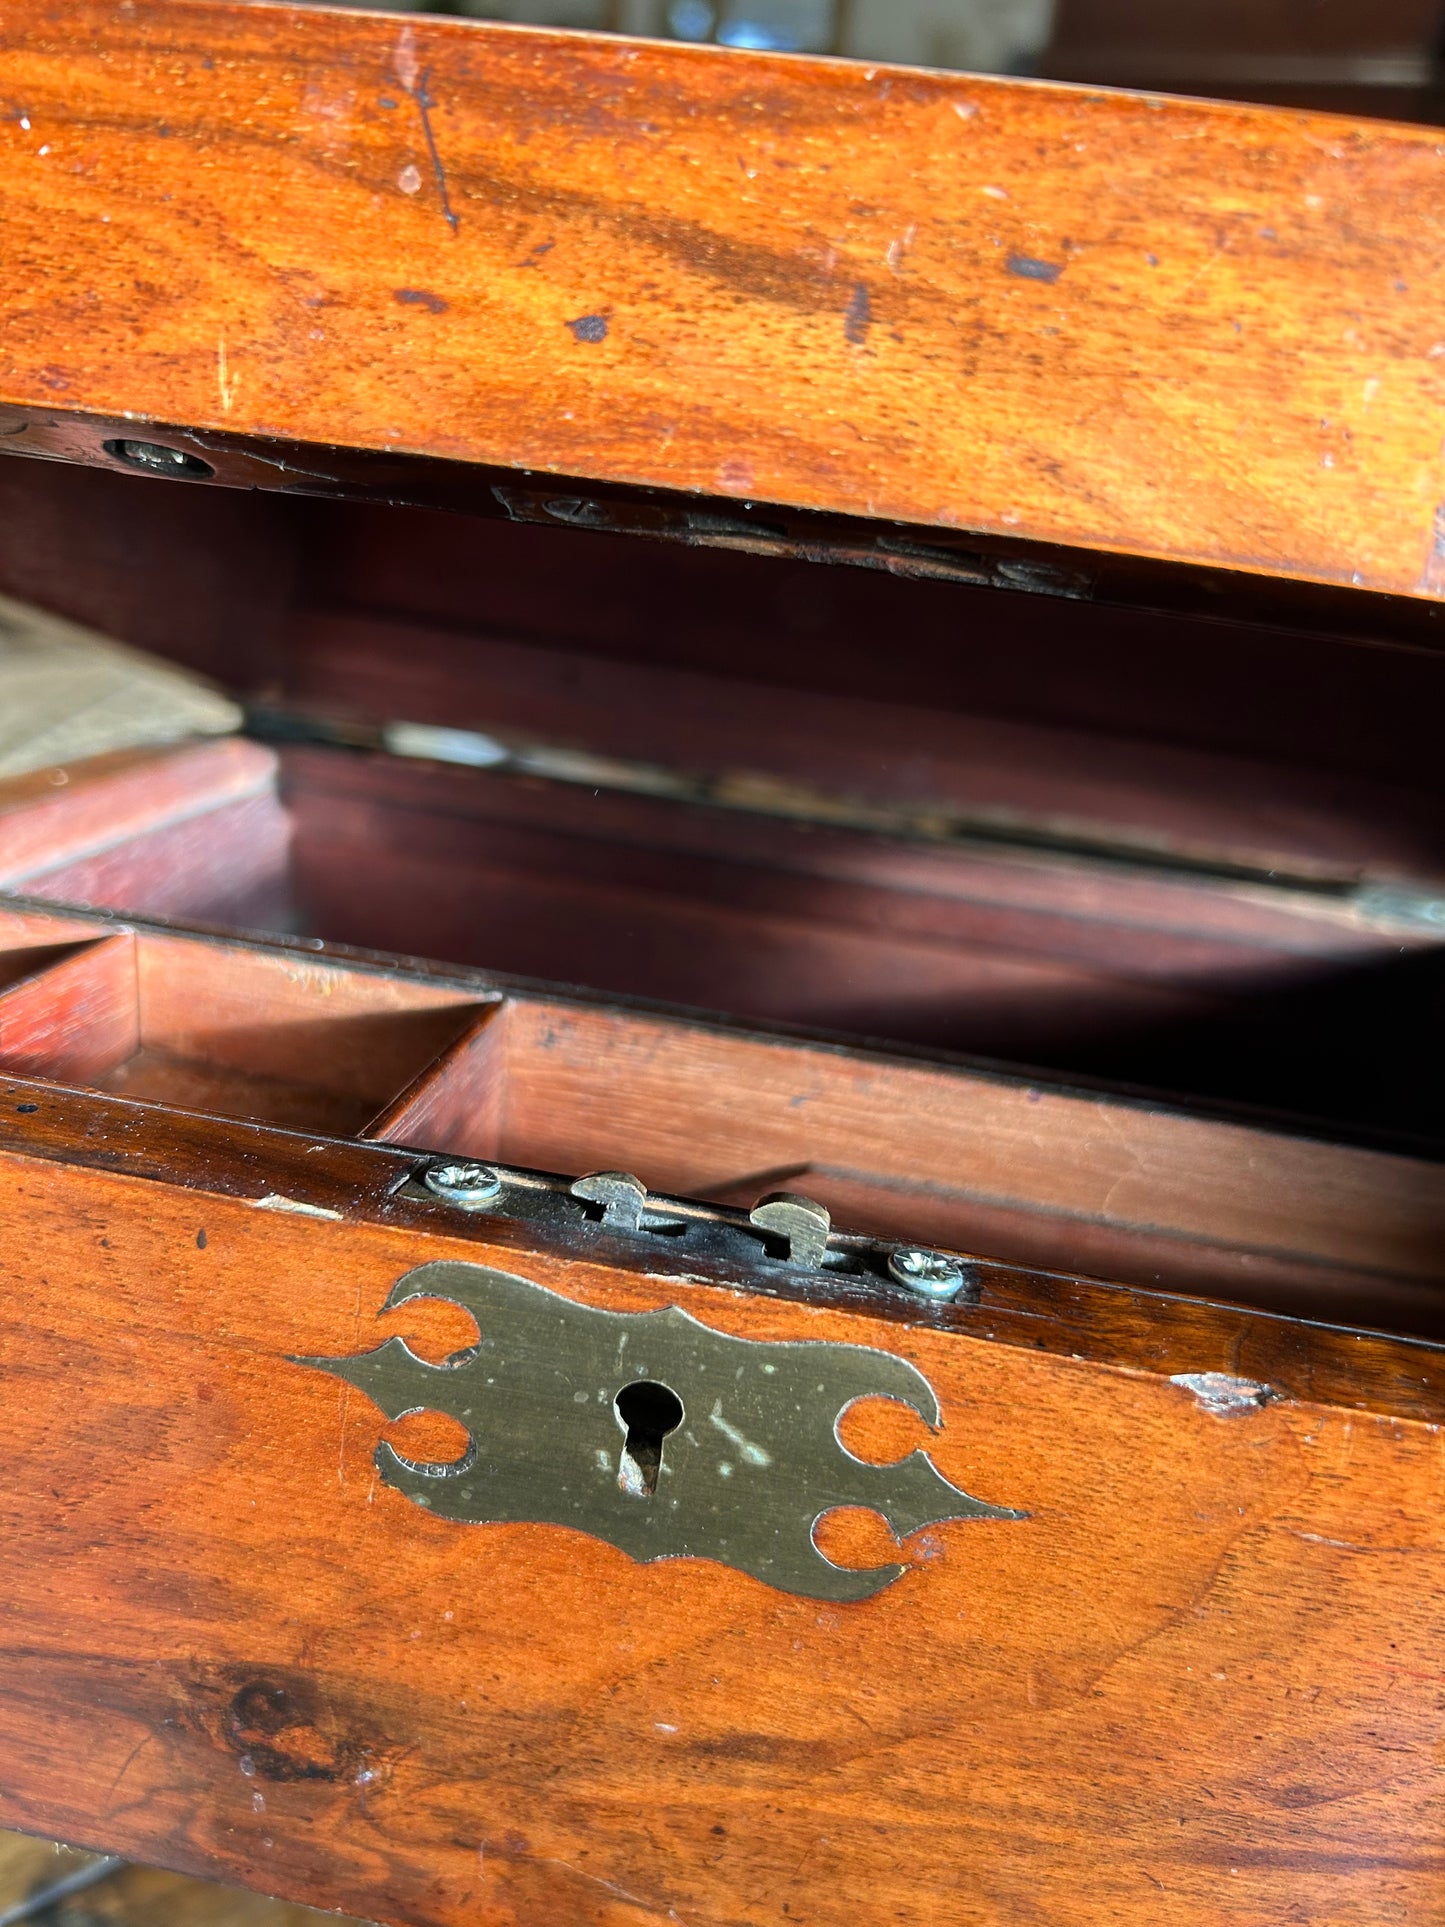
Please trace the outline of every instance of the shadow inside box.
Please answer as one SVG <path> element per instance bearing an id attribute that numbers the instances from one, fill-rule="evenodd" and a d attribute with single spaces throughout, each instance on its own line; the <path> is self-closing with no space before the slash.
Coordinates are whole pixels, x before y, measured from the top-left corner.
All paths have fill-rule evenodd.
<path id="1" fill-rule="evenodd" d="M 1413 1139 L 1415 1148 L 1445 1149 L 1445 949 L 1432 949 L 1313 976 L 1305 981 L 1255 990 L 1189 1022 L 1162 1025 L 1133 1035 L 1102 1035 L 1058 1052 L 1053 1067 L 1147 1088 L 1271 1110 L 1350 1131 Z"/>

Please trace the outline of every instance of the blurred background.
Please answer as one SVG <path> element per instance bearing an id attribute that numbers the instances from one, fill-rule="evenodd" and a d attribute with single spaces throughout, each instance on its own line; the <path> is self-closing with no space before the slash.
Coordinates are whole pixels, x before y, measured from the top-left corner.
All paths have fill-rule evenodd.
<path id="1" fill-rule="evenodd" d="M 1445 0 L 1171 0 L 1167 7 L 1156 0 L 375 0 L 391 9 L 462 13 L 496 20 L 703 42 L 739 48 L 840 55 L 863 59 L 1252 100 L 1433 122 L 1445 119 L 1440 57 L 1445 47 Z"/>

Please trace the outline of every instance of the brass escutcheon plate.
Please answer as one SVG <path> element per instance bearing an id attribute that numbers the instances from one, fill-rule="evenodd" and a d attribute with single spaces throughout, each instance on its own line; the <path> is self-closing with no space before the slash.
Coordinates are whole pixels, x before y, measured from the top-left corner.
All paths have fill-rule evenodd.
<path id="1" fill-rule="evenodd" d="M 903 1563 L 856 1570 L 832 1564 L 814 1543 L 817 1522 L 836 1507 L 865 1507 L 881 1514 L 899 1539 L 932 1524 L 974 1519 L 1018 1520 L 1025 1514 L 976 1499 L 945 1481 L 922 1450 L 886 1467 L 860 1461 L 842 1445 L 837 1428 L 842 1413 L 858 1399 L 876 1395 L 903 1401 L 935 1429 L 941 1421 L 937 1398 L 922 1372 L 889 1352 L 826 1342 L 760 1342 L 716 1332 L 678 1308 L 627 1314 L 583 1306 L 514 1274 L 443 1260 L 416 1268 L 393 1286 L 385 1310 L 422 1297 L 451 1301 L 476 1318 L 480 1342 L 438 1365 L 425 1362 L 396 1336 L 364 1355 L 292 1361 L 331 1373 L 365 1393 L 389 1420 L 422 1410 L 446 1413 L 467 1429 L 469 1444 L 459 1461 L 433 1464 L 411 1461 L 380 1441 L 375 1460 L 382 1481 L 440 1517 L 472 1524 L 531 1522 L 570 1527 L 604 1540 L 640 1562 L 689 1557 L 724 1563 L 783 1591 L 836 1602 L 868 1598 L 904 1575 Z"/>

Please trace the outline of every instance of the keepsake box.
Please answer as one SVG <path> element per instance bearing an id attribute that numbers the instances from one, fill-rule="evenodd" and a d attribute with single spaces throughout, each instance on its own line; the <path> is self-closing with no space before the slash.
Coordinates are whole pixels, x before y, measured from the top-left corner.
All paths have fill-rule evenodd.
<path id="1" fill-rule="evenodd" d="M 201 675 L 241 708 L 240 731 L 58 760 L 0 781 L 0 1616 L 0 1823 L 405 1927 L 980 1923 L 1423 1923 L 1439 1919 L 1445 1552 L 1441 1048 L 1445 148 L 1435 128 L 389 15 L 166 0 L 13 1 L 0 12 L 0 582 L 18 648 L 41 612 Z"/>

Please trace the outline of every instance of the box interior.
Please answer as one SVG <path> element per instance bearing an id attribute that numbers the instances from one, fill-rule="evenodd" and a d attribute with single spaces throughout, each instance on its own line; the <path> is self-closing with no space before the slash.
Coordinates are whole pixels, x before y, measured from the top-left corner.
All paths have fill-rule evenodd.
<path id="1" fill-rule="evenodd" d="M 981 1059 L 1292 1117 L 1337 1133 L 1428 1148 L 1445 1139 L 1439 1010 L 1445 829 L 1436 728 L 1445 658 L 1433 654 L 566 529 L 234 490 L 16 459 L 0 475 L 0 588 L 199 670 L 252 704 L 256 728 L 279 746 L 279 788 L 235 799 L 198 834 L 183 822 L 25 885 L 75 902 L 308 935 L 760 1020 Z M 424 753 L 439 729 L 469 736 L 485 767 Z"/>
<path id="2" fill-rule="evenodd" d="M 1439 1330 L 1445 1199 L 1436 1162 L 1195 1117 L 1154 1103 L 1053 1087 L 944 1060 L 833 1045 L 590 998 L 391 961 L 319 956 L 307 942 L 265 943 L 23 906 L 0 907 L 0 1073 L 314 1135 L 358 1137 L 562 1174 L 630 1168 L 651 1192 L 747 1207 L 779 1187 L 801 1189 L 828 1207 L 839 1227 L 885 1239 L 937 1244 L 1024 1264 L 1424 1334 Z M 118 1112 L 108 1128 L 123 1145 L 136 1119 Z M 257 1180 L 265 1188 L 266 1147 L 257 1140 Z"/>

